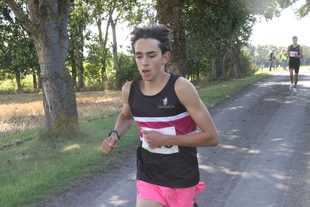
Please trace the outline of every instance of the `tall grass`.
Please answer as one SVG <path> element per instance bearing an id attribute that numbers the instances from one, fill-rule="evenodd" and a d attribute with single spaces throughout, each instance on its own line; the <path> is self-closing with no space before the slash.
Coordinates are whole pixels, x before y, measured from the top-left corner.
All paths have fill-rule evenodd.
<path id="1" fill-rule="evenodd" d="M 42 98 L 42 94 L 36 93 L 31 93 L 27 94 L 0 94 L 0 139 L 4 137 L 16 134 L 30 129 L 41 128 L 44 126 L 44 114 Z M 121 101 L 121 95 L 120 91 L 112 91 L 108 92 L 82 92 L 76 93 L 77 99 L 77 108 L 80 120 L 80 122 L 88 121 L 114 115 L 120 110 L 122 104 Z"/>

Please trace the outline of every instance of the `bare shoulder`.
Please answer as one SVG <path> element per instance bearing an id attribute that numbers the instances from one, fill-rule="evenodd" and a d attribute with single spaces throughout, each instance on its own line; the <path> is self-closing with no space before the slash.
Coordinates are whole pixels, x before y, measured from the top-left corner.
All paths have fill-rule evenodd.
<path id="1" fill-rule="evenodd" d="M 125 90 L 129 90 L 131 85 L 132 81 L 129 81 L 125 83 L 122 87 L 122 91 Z"/>
<path id="2" fill-rule="evenodd" d="M 179 77 L 176 81 L 175 86 L 175 88 L 177 91 L 182 90 L 192 90 L 192 89 L 196 90 L 194 86 L 190 81 L 183 77 Z"/>
<path id="3" fill-rule="evenodd" d="M 133 81 L 128 81 L 130 82 L 127 82 L 123 85 L 122 90 L 122 95 L 123 99 L 126 98 L 128 98 L 129 97 L 130 89 L 132 82 Z"/>
<path id="4" fill-rule="evenodd" d="M 192 100 L 196 100 L 199 98 L 198 95 L 197 91 L 193 84 L 188 80 L 182 77 L 178 78 L 175 84 L 175 90 L 178 97 L 182 103 Z"/>

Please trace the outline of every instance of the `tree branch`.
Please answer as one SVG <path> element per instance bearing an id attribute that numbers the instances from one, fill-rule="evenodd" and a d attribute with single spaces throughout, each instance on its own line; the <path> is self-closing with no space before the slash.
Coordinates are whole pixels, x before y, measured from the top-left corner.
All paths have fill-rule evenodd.
<path id="1" fill-rule="evenodd" d="M 29 19 L 27 15 L 26 15 L 18 4 L 13 0 L 1 0 L 8 5 L 13 12 L 15 16 L 19 22 L 28 34 L 28 35 L 32 37 L 36 37 L 37 32 L 36 31 L 37 29 L 32 23 Z"/>
<path id="2" fill-rule="evenodd" d="M 59 20 L 59 32 L 60 38 L 63 43 L 63 45 L 62 45 L 65 49 L 66 53 L 67 52 L 69 44 L 68 37 L 68 27 L 67 29 L 69 18 L 71 5 L 73 1 L 74 0 L 57 0 L 58 4 Z"/>

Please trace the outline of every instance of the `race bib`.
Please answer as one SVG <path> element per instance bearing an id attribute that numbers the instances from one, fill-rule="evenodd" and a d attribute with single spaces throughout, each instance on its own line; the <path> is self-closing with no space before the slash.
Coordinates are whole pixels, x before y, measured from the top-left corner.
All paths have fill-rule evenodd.
<path id="1" fill-rule="evenodd" d="M 290 57 L 299 57 L 300 56 L 300 52 L 294 51 L 290 51 Z"/>
<path id="2" fill-rule="evenodd" d="M 142 147 L 150 152 L 154 153 L 163 154 L 169 154 L 178 153 L 179 151 L 179 149 L 177 145 L 163 146 L 162 147 L 153 149 L 149 148 L 149 147 L 146 141 L 145 142 L 143 136 L 142 138 Z M 169 127 L 158 129 L 154 129 L 146 127 L 142 127 L 142 130 L 151 131 L 155 131 L 159 132 L 163 134 L 170 135 L 176 135 L 176 132 L 175 127 L 171 126 L 173 127 Z"/>

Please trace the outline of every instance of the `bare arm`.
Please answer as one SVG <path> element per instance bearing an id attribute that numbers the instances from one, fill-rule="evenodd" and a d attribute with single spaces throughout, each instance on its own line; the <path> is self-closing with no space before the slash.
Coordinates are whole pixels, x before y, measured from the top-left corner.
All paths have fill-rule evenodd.
<path id="1" fill-rule="evenodd" d="M 212 119 L 207 109 L 201 100 L 194 86 L 187 80 L 183 78 L 179 78 L 176 82 L 175 87 L 176 93 L 178 97 L 182 103 L 186 108 L 188 112 L 195 122 L 200 128 L 202 131 L 194 134 L 184 135 L 165 135 L 158 132 L 152 131 L 143 131 L 142 133 L 150 148 L 154 148 L 159 147 L 166 145 L 175 145 L 193 147 L 201 147 L 216 146 L 218 143 L 218 134 Z"/>
<path id="2" fill-rule="evenodd" d="M 299 46 L 300 50 L 300 54 L 299 58 L 303 58 L 303 51 L 302 46 Z"/>
<path id="3" fill-rule="evenodd" d="M 127 132 L 131 126 L 133 122 L 133 118 L 128 102 L 129 93 L 130 89 L 131 82 L 127 82 L 123 87 L 122 89 L 122 93 L 123 105 L 121 113 L 119 115 L 114 128 L 116 130 L 120 133 L 121 136 Z M 117 147 L 116 142 L 117 144 L 118 140 L 116 133 L 112 133 L 110 137 L 106 138 L 102 143 L 102 150 L 107 154 Z"/>

